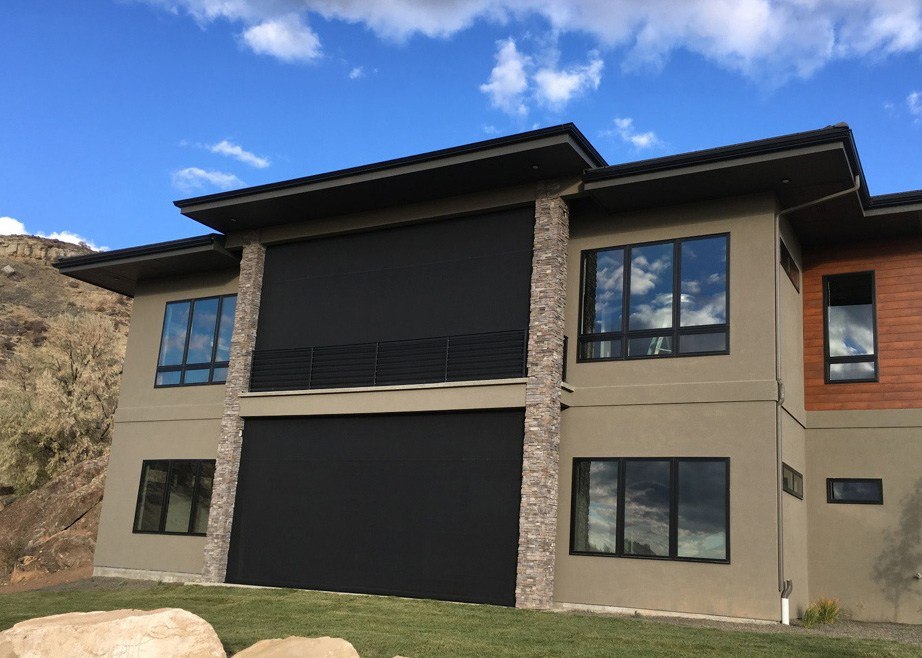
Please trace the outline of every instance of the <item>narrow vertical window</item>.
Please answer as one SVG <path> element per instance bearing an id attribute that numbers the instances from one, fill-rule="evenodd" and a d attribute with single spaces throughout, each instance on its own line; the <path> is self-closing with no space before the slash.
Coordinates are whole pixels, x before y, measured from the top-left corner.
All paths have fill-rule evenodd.
<path id="1" fill-rule="evenodd" d="M 670 461 L 630 460 L 625 463 L 624 508 L 624 553 L 628 555 L 649 556 L 670 556 L 670 512 L 671 508 Z"/>
<path id="2" fill-rule="evenodd" d="M 618 460 L 583 460 L 575 464 L 575 476 L 576 480 L 574 510 L 574 550 L 582 552 L 615 553 L 617 546 L 617 531 L 619 464 Z"/>
<path id="3" fill-rule="evenodd" d="M 780 240 L 780 265 L 797 291 L 800 292 L 801 273 L 796 263 L 790 253 L 784 242 Z"/>
<path id="4" fill-rule="evenodd" d="M 142 532 L 157 532 L 160 527 L 165 500 L 165 495 L 169 465 L 169 461 L 148 461 L 143 464 L 140 487 L 135 520 L 135 531 Z"/>
<path id="5" fill-rule="evenodd" d="M 782 487 L 785 492 L 799 499 L 803 499 L 804 494 L 803 485 L 803 475 L 786 464 L 782 464 Z"/>
<path id="6" fill-rule="evenodd" d="M 159 387 L 170 386 L 223 383 L 226 379 L 236 300 L 236 295 L 223 296 L 167 303 L 166 308 L 155 385 Z"/>
<path id="7" fill-rule="evenodd" d="M 587 252 L 582 260 L 583 296 L 582 302 L 581 335 L 586 338 L 580 342 L 580 360 L 587 360 L 617 358 L 621 356 L 624 272 L 624 249 L 608 249 Z"/>
<path id="8" fill-rule="evenodd" d="M 678 460 L 677 513 L 677 556 L 681 558 L 716 560 L 726 560 L 728 556 L 728 463 L 722 460 Z"/>
<path id="9" fill-rule="evenodd" d="M 824 277 L 826 382 L 877 381 L 878 373 L 874 278 L 873 271 L 852 274 L 830 275 Z"/>

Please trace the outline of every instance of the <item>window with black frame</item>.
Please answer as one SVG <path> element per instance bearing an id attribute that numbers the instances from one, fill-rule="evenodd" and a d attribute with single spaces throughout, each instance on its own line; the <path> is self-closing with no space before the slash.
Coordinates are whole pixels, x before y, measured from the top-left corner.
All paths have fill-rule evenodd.
<path id="1" fill-rule="evenodd" d="M 571 533 L 571 553 L 576 554 L 729 562 L 729 458 L 576 458 L 573 464 L 573 487 Z"/>
<path id="2" fill-rule="evenodd" d="M 873 271 L 823 276 L 825 333 L 825 379 L 827 383 L 878 381 L 877 342 L 875 299 L 875 283 Z"/>
<path id="3" fill-rule="evenodd" d="M 152 460 L 143 462 L 134 523 L 134 533 L 206 535 L 211 500 L 215 466 L 215 460 Z"/>
<path id="4" fill-rule="evenodd" d="M 634 358 L 649 358 L 685 355 L 726 354 L 729 350 L 728 299 L 728 256 L 729 236 L 724 234 L 584 251 L 582 255 L 580 328 L 578 358 L 580 362 Z"/>
<path id="5" fill-rule="evenodd" d="M 827 503 L 860 504 L 883 505 L 882 479 L 878 478 L 827 478 Z"/>
<path id="6" fill-rule="evenodd" d="M 166 304 L 155 386 L 160 387 L 225 383 L 226 380 L 237 295 L 222 296 L 172 302 Z"/>
<path id="7" fill-rule="evenodd" d="M 786 464 L 782 462 L 782 487 L 785 492 L 797 498 L 802 500 L 804 496 L 803 478 L 802 474 Z"/>

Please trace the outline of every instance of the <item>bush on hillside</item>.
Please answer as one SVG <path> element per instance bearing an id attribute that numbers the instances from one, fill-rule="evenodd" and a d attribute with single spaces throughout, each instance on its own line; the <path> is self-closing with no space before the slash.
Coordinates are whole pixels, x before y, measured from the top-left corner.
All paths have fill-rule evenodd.
<path id="1" fill-rule="evenodd" d="M 30 491 L 75 464 L 107 453 L 111 442 L 112 417 L 118 400 L 118 385 L 126 341 L 107 317 L 85 312 L 74 315 L 62 314 L 49 321 L 45 341 L 38 345 L 28 342 L 21 343 L 14 356 L 6 365 L 7 375 L 0 383 L 0 481 L 14 486 L 20 494 Z"/>

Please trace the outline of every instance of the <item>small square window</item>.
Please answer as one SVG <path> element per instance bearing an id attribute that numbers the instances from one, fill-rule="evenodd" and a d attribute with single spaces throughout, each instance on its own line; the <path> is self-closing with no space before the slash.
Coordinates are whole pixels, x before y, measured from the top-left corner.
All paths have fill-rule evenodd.
<path id="1" fill-rule="evenodd" d="M 859 504 L 883 505 L 882 480 L 878 478 L 828 478 L 827 483 L 827 503 Z"/>
<path id="2" fill-rule="evenodd" d="M 783 490 L 793 496 L 802 500 L 804 496 L 803 487 L 803 475 L 786 464 L 782 464 L 783 484 Z"/>

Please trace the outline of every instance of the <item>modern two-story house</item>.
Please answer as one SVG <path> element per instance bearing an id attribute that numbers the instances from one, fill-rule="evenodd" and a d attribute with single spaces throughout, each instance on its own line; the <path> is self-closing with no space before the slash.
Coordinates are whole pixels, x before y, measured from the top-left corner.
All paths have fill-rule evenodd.
<path id="1" fill-rule="evenodd" d="M 581 133 L 569 124 L 361 167 L 175 202 L 183 214 L 213 231 L 201 237 L 64 259 L 61 272 L 135 298 L 95 560 L 96 573 L 406 596 L 540 608 L 620 609 L 779 621 L 785 596 L 794 615 L 819 596 L 836 596 L 855 619 L 922 623 L 922 192 L 870 196 L 850 128 L 842 126 L 610 167 Z"/>

